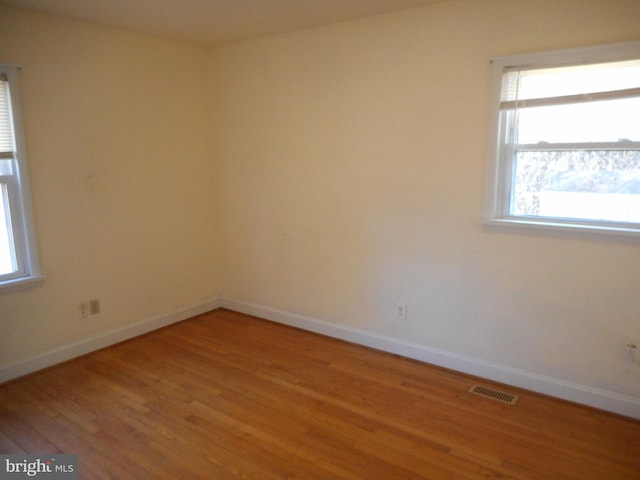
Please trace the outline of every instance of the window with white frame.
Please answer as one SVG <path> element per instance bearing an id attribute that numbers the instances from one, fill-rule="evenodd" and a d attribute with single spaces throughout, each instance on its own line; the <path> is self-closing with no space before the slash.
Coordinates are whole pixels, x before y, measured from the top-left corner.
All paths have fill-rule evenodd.
<path id="1" fill-rule="evenodd" d="M 486 219 L 488 223 L 527 225 L 549 228 L 582 229 L 640 235 L 640 42 L 592 48 L 493 58 L 492 124 L 490 142 L 490 171 Z"/>
<path id="2" fill-rule="evenodd" d="M 18 66 L 12 65 L 0 64 L 0 291 L 22 285 L 39 283 L 44 278 L 40 275 L 35 238 L 35 234 L 31 209 L 29 182 L 21 123 L 21 114 L 19 102 Z"/>

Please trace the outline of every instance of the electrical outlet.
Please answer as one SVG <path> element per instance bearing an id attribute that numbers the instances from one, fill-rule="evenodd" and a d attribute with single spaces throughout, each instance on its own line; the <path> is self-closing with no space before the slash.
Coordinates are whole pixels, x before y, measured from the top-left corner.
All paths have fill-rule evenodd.
<path id="1" fill-rule="evenodd" d="M 625 345 L 624 354 L 624 359 L 625 363 L 637 365 L 640 364 L 640 352 L 635 344 L 630 343 Z"/>
<path id="2" fill-rule="evenodd" d="M 99 299 L 93 299 L 89 301 L 89 311 L 90 315 L 95 315 L 100 313 L 100 303 Z"/>
<path id="3" fill-rule="evenodd" d="M 407 316 L 407 307 L 406 303 L 401 302 L 397 302 L 395 305 L 396 319 L 399 320 L 406 320 Z"/>
<path id="4" fill-rule="evenodd" d="M 101 313 L 100 312 L 100 303 L 99 299 L 93 299 L 91 300 L 81 301 L 78 305 L 79 317 L 81 319 Z"/>

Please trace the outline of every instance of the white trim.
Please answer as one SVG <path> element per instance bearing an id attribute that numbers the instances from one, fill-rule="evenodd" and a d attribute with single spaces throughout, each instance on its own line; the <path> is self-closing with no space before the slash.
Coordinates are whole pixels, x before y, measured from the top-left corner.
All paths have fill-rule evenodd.
<path id="1" fill-rule="evenodd" d="M 536 230 L 543 232 L 559 234 L 577 234 L 581 235 L 590 234 L 594 236 L 599 236 L 604 239 L 614 237 L 621 239 L 625 238 L 634 243 L 640 242 L 640 229 L 632 228 L 626 228 L 618 226 L 606 227 L 598 225 L 589 225 L 588 221 L 583 224 L 572 223 L 568 222 L 564 223 L 557 222 L 543 217 L 535 218 L 507 217 L 509 218 L 486 219 L 481 222 L 484 225 L 491 228 L 498 228 L 519 229 L 523 233 L 530 233 Z"/>
<path id="2" fill-rule="evenodd" d="M 42 286 L 47 276 L 41 275 L 35 275 L 33 276 L 21 277 L 8 280 L 0 282 L 0 292 L 12 292 L 32 288 L 38 287 Z"/>
<path id="3" fill-rule="evenodd" d="M 640 419 L 640 398 L 630 396 L 602 389 L 579 384 L 548 376 L 487 361 L 360 329 L 346 326 L 307 316 L 239 300 L 224 297 L 219 300 L 220 307 L 255 316 L 298 328 L 432 364 L 547 395 L 634 418 Z"/>
<path id="4" fill-rule="evenodd" d="M 32 198 L 24 130 L 23 114 L 21 104 L 21 95 L 18 71 L 23 68 L 19 65 L 13 64 L 0 64 L 0 70 L 6 74 L 9 85 L 10 93 L 9 103 L 10 115 L 12 121 L 15 147 L 15 166 L 16 170 L 13 175 L 16 180 L 15 198 L 11 198 L 10 207 L 15 213 L 12 213 L 14 245 L 18 259 L 18 268 L 21 274 L 19 278 L 43 280 L 41 273 L 38 252 L 37 235 L 33 213 Z M 31 282 L 32 287 L 39 282 Z"/>
<path id="5" fill-rule="evenodd" d="M 491 63 L 498 63 L 505 67 L 512 67 L 518 69 L 537 68 L 542 67 L 601 63 L 617 61 L 622 61 L 636 58 L 640 49 L 640 41 L 633 41 L 600 45 L 589 47 L 579 47 L 567 49 L 499 56 L 491 58 Z"/>
<path id="6" fill-rule="evenodd" d="M 605 100 L 612 100 L 624 98 L 634 98 L 640 96 L 640 88 L 632 88 L 622 90 L 599 92 L 584 94 L 578 94 L 553 97 L 547 97 L 527 99 L 501 101 L 501 110 L 507 110 L 520 109 L 532 107 L 562 105 L 580 103 L 586 103 Z"/>
<path id="7" fill-rule="evenodd" d="M 219 308 L 220 304 L 218 298 L 214 298 L 205 302 L 190 306 L 180 310 L 141 321 L 119 328 L 108 331 L 91 337 L 57 347 L 40 354 L 0 367 L 0 384 L 5 382 L 92 352 L 161 328 Z"/>

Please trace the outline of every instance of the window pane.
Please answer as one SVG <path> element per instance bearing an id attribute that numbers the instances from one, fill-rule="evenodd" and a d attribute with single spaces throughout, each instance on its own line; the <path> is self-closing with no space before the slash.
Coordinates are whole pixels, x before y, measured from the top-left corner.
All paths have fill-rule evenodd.
<path id="1" fill-rule="evenodd" d="M 10 219 L 6 185 L 0 184 L 0 275 L 11 273 L 16 271 L 16 265 L 14 252 L 12 243 Z"/>
<path id="2" fill-rule="evenodd" d="M 616 142 L 622 139 L 640 142 L 640 121 L 638 117 L 640 110 L 640 98 L 631 98 L 575 104 L 535 107 L 518 110 L 517 144 L 534 144 L 539 142 L 558 143 Z"/>
<path id="3" fill-rule="evenodd" d="M 530 216 L 640 223 L 640 151 L 612 151 L 535 151 L 517 152 L 515 158 L 515 183 L 511 205 L 511 215 Z"/>
<path id="4" fill-rule="evenodd" d="M 12 161 L 11 159 L 0 159 L 0 176 L 5 175 L 11 175 L 13 174 Z"/>

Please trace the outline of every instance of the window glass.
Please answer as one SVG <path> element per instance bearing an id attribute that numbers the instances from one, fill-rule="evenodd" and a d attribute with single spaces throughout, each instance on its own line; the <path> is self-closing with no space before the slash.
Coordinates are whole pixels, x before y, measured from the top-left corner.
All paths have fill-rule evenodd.
<path id="1" fill-rule="evenodd" d="M 616 142 L 623 140 L 640 141 L 640 97 L 614 100 L 527 108 L 518 110 L 517 129 L 517 144 L 532 144 L 544 142 L 551 143 L 573 143 Z"/>
<path id="2" fill-rule="evenodd" d="M 5 275 L 16 271 L 15 258 L 13 252 L 13 241 L 10 235 L 12 231 L 10 220 L 10 216 L 6 185 L 0 184 L 0 275 Z"/>
<path id="3" fill-rule="evenodd" d="M 515 185 L 511 211 L 516 215 L 598 220 L 604 221 L 640 223 L 640 151 L 579 151 L 565 150 L 563 151 L 535 151 L 519 152 L 516 157 Z"/>

